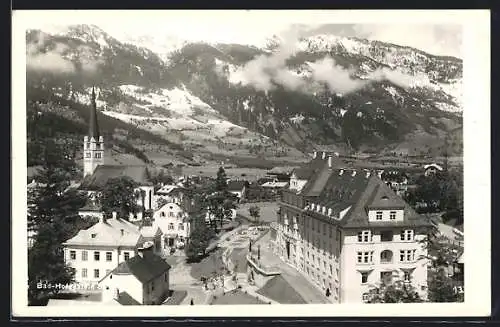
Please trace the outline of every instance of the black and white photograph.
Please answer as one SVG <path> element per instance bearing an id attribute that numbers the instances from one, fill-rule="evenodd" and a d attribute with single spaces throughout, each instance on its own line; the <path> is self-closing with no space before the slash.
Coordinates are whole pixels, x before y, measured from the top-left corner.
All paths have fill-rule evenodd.
<path id="1" fill-rule="evenodd" d="M 12 220 L 13 314 L 44 316 L 175 316 L 406 315 L 468 315 L 489 313 L 490 282 L 489 11 L 321 11 L 207 10 L 105 11 L 13 11 L 13 213 Z"/>

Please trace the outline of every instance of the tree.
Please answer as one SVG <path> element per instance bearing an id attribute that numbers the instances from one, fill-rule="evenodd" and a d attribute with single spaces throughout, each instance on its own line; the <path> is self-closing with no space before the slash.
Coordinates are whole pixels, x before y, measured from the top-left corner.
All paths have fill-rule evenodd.
<path id="1" fill-rule="evenodd" d="M 204 255 L 206 250 L 213 235 L 207 227 L 205 221 L 204 223 L 203 218 L 200 214 L 200 216 L 196 218 L 194 229 L 191 234 L 190 238 L 185 250 L 188 260 L 192 261 L 197 259 L 200 255 Z"/>
<path id="2" fill-rule="evenodd" d="M 40 287 L 42 283 L 49 285 L 67 284 L 73 281 L 74 274 L 71 268 L 65 265 L 62 247 L 62 243 L 72 237 L 81 229 L 90 227 L 95 221 L 82 219 L 78 214 L 78 210 L 85 204 L 85 196 L 78 193 L 75 189 L 70 187 L 70 178 L 77 167 L 67 154 L 68 150 L 50 141 L 46 146 L 42 168 L 39 172 L 37 179 L 39 183 L 29 194 L 28 203 L 28 222 L 30 229 L 35 232 L 33 245 L 28 251 L 28 299 L 30 304 L 38 304 L 49 296 L 61 290 L 57 288 L 49 289 Z"/>
<path id="3" fill-rule="evenodd" d="M 107 215 L 114 211 L 118 212 L 121 218 L 128 220 L 130 213 L 136 213 L 140 207 L 137 204 L 137 196 L 136 189 L 138 185 L 129 177 L 125 176 L 125 177 L 114 178 L 107 181 L 102 192 L 100 200 L 101 202 L 103 212 Z"/>
<path id="4" fill-rule="evenodd" d="M 444 267 L 439 267 L 431 270 L 430 273 L 428 287 L 428 298 L 429 302 L 463 302 L 463 294 L 458 293 L 456 289 L 456 284 L 454 280 L 449 277 Z"/>
<path id="5" fill-rule="evenodd" d="M 260 216 L 260 208 L 258 206 L 254 205 L 255 206 L 252 206 L 248 209 L 249 211 L 250 216 L 253 218 L 254 222 L 257 222 L 258 224 L 258 220 Z"/>
<path id="6" fill-rule="evenodd" d="M 423 300 L 418 293 L 413 285 L 404 282 L 400 280 L 397 280 L 393 282 L 382 282 L 378 287 L 374 287 L 369 290 L 368 295 L 368 303 L 414 303 L 423 302 Z"/>
<path id="7" fill-rule="evenodd" d="M 221 230 L 223 226 L 224 219 L 229 219 L 232 214 L 232 210 L 236 208 L 235 203 L 236 196 L 229 192 L 228 189 L 226 174 L 223 168 L 224 167 L 220 167 L 217 173 L 217 177 L 213 186 L 213 190 L 206 198 L 206 202 L 208 206 L 208 210 L 210 218 L 210 222 L 212 227 L 215 232 L 217 232 L 217 222 L 219 222 Z"/>

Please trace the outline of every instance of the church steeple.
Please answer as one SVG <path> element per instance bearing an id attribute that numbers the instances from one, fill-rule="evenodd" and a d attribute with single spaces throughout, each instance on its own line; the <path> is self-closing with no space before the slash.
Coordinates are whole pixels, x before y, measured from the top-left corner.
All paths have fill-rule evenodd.
<path id="1" fill-rule="evenodd" d="M 91 106 L 89 124 L 89 135 L 84 137 L 84 176 L 90 175 L 93 173 L 97 166 L 104 164 L 104 139 L 102 135 L 100 135 L 99 130 L 97 116 L 96 96 L 95 91 L 95 87 L 92 87 L 91 102 Z"/>
<path id="2" fill-rule="evenodd" d="M 95 88 L 93 85 L 92 89 L 91 102 L 91 107 L 89 125 L 89 137 L 91 138 L 93 137 L 96 141 L 99 140 L 100 135 L 97 117 L 97 110 L 96 99 Z"/>

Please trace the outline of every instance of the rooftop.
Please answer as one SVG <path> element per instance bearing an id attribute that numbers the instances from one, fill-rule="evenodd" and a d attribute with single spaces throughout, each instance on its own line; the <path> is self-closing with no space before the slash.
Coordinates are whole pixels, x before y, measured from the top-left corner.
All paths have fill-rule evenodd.
<path id="1" fill-rule="evenodd" d="M 115 247 L 122 246 L 136 246 L 141 237 L 139 227 L 125 220 L 118 218 L 109 218 L 111 219 L 102 220 L 85 230 L 80 230 L 77 235 L 65 242 L 64 245 L 95 246 L 111 246 Z"/>
<path id="2" fill-rule="evenodd" d="M 98 190 L 103 188 L 108 180 L 115 178 L 126 177 L 130 178 L 135 182 L 140 185 L 152 185 L 149 179 L 149 175 L 146 166 L 112 165 L 98 165 L 92 175 L 86 176 L 82 182 L 81 187 L 82 189 L 93 190 Z"/>
<path id="3" fill-rule="evenodd" d="M 122 275 L 134 275 L 142 284 L 146 283 L 163 274 L 172 267 L 163 259 L 159 256 L 149 251 L 145 251 L 141 257 L 141 255 L 137 255 L 122 263 L 118 265 L 115 269 L 111 271 L 111 274 Z"/>

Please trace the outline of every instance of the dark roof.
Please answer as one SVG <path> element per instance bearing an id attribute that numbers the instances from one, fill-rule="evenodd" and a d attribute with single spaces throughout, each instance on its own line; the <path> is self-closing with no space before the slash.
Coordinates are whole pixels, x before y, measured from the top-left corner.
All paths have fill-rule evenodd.
<path id="1" fill-rule="evenodd" d="M 389 202 L 399 197 L 381 180 L 375 175 L 371 175 L 365 188 L 361 192 L 358 199 L 343 218 L 341 222 L 345 228 L 374 227 L 396 227 L 400 226 L 425 227 L 431 227 L 432 225 L 428 217 L 418 214 L 405 202 L 401 199 L 397 204 L 401 204 L 404 211 L 404 221 L 393 221 L 371 222 L 368 221 L 368 209 L 372 201 L 376 201 L 378 197 L 387 196 Z"/>
<path id="2" fill-rule="evenodd" d="M 122 165 L 98 165 L 92 174 L 85 177 L 81 185 L 81 189 L 95 190 L 102 189 L 105 185 L 108 180 L 114 178 L 118 178 L 127 176 L 140 185 L 152 185 L 148 178 L 148 174 L 147 167 L 139 165 L 138 166 Z"/>
<path id="3" fill-rule="evenodd" d="M 171 267 L 166 261 L 159 256 L 151 252 L 145 251 L 143 256 L 137 255 L 122 263 L 117 266 L 111 273 L 118 274 L 131 274 L 135 276 L 142 284 L 146 283 L 159 276 L 169 270 Z"/>
<path id="4" fill-rule="evenodd" d="M 79 211 L 100 211 L 102 210 L 102 206 L 96 203 L 95 201 L 87 200 L 85 204 L 82 208 L 79 209 Z"/>
<path id="5" fill-rule="evenodd" d="M 94 137 L 95 140 L 98 140 L 100 135 L 97 117 L 97 111 L 95 90 L 93 86 L 92 90 L 91 107 L 89 123 L 89 137 Z"/>
<path id="6" fill-rule="evenodd" d="M 245 181 L 229 181 L 228 184 L 228 191 L 241 191 L 245 186 Z"/>
<path id="7" fill-rule="evenodd" d="M 402 199 L 372 171 L 340 168 L 329 168 L 326 159 L 320 159 L 323 165 L 315 158 L 310 167 L 315 167 L 308 181 L 299 194 L 306 197 L 314 204 L 318 204 L 332 210 L 334 216 L 338 216 L 341 211 L 348 210 L 339 223 L 346 228 L 400 226 L 431 226 L 429 218 L 419 215 Z M 396 221 L 368 222 L 368 209 L 404 209 L 404 221 Z M 312 215 L 322 215 L 316 212 Z M 337 167 L 342 166 L 337 162 Z"/>
<path id="8" fill-rule="evenodd" d="M 322 159 L 322 154 L 318 152 L 318 156 L 308 163 L 297 169 L 294 169 L 292 173 L 296 175 L 298 179 L 310 179 L 316 174 L 322 171 L 323 168 L 328 167 L 328 156 L 324 159 Z M 330 155 L 332 158 L 332 168 L 340 168 L 348 166 L 340 158 L 334 155 Z"/>
<path id="9" fill-rule="evenodd" d="M 367 204 L 367 207 L 371 209 L 402 209 L 405 207 L 405 203 L 403 199 L 402 199 L 393 192 L 389 192 L 385 189 L 380 187 L 380 185 L 376 185 L 375 189 L 373 190 L 372 195 L 370 199 Z"/>
<path id="10" fill-rule="evenodd" d="M 141 305 L 141 303 L 140 303 L 133 298 L 126 292 L 120 292 L 118 295 L 118 297 L 117 302 L 121 304 L 122 305 Z"/>

